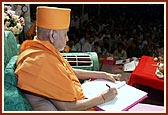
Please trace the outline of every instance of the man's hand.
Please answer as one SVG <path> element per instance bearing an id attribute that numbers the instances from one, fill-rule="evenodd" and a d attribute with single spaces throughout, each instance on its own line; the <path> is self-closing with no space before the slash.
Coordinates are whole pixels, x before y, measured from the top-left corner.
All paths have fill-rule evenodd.
<path id="1" fill-rule="evenodd" d="M 119 81 L 120 81 L 121 77 L 121 74 L 114 74 L 106 73 L 106 77 L 105 78 L 112 81 L 112 82 Z"/>
<path id="2" fill-rule="evenodd" d="M 109 88 L 109 89 L 102 93 L 101 95 L 105 103 L 106 102 L 107 102 L 114 99 L 117 95 L 118 93 L 117 94 L 117 89 L 115 88 Z"/>

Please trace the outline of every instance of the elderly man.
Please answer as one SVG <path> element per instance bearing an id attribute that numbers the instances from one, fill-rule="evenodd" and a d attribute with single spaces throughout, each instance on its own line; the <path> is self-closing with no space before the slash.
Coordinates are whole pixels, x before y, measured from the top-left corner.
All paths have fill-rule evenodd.
<path id="1" fill-rule="evenodd" d="M 56 8 L 52 7 L 38 6 L 37 9 L 37 21 L 36 19 L 37 27 L 37 31 L 36 35 L 33 40 L 28 40 L 24 42 L 21 47 L 21 50 L 18 57 L 17 63 L 17 67 L 15 73 L 18 79 L 18 87 L 24 91 L 26 91 L 28 99 L 35 110 L 65 110 L 69 111 L 72 110 L 76 111 L 81 110 L 93 110 L 94 106 L 104 103 L 111 100 L 115 98 L 117 94 L 116 88 L 111 88 L 100 95 L 90 99 L 86 99 L 83 92 L 79 79 L 102 78 L 110 80 L 115 83 L 114 77 L 119 77 L 119 74 L 110 74 L 105 72 L 95 71 L 89 71 L 83 70 L 73 69 L 70 65 L 62 56 L 59 51 L 63 50 L 68 40 L 67 34 L 70 22 L 70 13 L 71 9 L 65 8 Z M 47 99 L 47 103 L 53 107 L 55 107 L 58 109 L 50 109 L 52 108 L 47 109 L 43 105 L 43 109 L 37 109 L 35 105 L 39 96 L 40 99 L 44 98 Z"/>

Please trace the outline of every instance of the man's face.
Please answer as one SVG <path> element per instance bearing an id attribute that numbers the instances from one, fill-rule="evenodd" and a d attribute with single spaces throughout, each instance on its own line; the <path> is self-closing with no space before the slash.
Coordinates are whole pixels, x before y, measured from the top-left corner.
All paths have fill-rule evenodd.
<path id="1" fill-rule="evenodd" d="M 54 41 L 53 44 L 55 48 L 59 51 L 63 51 L 64 47 L 65 47 L 68 40 L 68 36 L 67 35 L 68 29 L 64 29 L 66 30 L 58 30 L 56 31 L 58 32 L 53 34 L 58 34 L 54 37 Z"/>

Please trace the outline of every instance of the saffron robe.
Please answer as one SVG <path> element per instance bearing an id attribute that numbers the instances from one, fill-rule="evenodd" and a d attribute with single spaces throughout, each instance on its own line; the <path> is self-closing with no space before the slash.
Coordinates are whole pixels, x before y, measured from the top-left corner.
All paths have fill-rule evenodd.
<path id="1" fill-rule="evenodd" d="M 35 36 L 34 40 L 28 40 L 22 43 L 21 48 L 21 50 L 18 56 L 17 63 L 17 67 L 15 71 L 18 81 L 18 87 L 24 90 L 25 90 L 50 98 L 62 101 L 70 101 L 81 100 L 85 98 L 83 92 L 81 85 L 78 79 L 69 63 L 62 56 L 59 51 L 57 51 L 55 47 L 47 41 L 41 41 L 36 37 Z"/>

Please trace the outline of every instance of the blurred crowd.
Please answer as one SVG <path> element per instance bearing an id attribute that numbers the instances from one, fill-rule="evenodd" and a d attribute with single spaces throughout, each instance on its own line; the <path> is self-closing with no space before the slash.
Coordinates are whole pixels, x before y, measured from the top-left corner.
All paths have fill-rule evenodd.
<path id="1" fill-rule="evenodd" d="M 164 19 L 163 6 L 157 5 L 147 5 L 137 7 L 136 5 L 133 7 L 127 7 L 127 5 L 122 6 L 124 7 L 116 8 L 116 7 L 108 9 L 104 12 L 103 12 L 98 15 L 94 15 L 93 10 L 91 13 L 87 12 L 84 16 L 77 15 L 73 15 L 69 32 L 69 40 L 65 48 L 64 52 L 80 52 L 93 51 L 97 52 L 98 56 L 113 54 L 117 58 L 123 59 L 133 57 L 141 57 L 142 55 L 146 55 L 155 57 L 161 55 L 163 55 L 164 51 Z"/>
<path id="2" fill-rule="evenodd" d="M 154 56 L 152 57 L 157 57 L 164 54 L 164 5 L 162 4 L 108 4 L 103 4 L 101 5 L 85 5 L 85 9 L 83 13 L 77 9 L 73 9 L 76 7 L 71 4 L 72 9 L 71 18 L 71 23 L 68 34 L 69 40 L 66 47 L 65 46 L 64 52 L 93 52 L 91 51 L 97 52 L 98 56 L 104 56 L 113 55 L 117 59 L 122 59 L 134 57 L 140 58 L 143 55 Z M 35 8 L 30 7 L 32 11 L 31 15 L 31 19 L 32 25 L 29 30 L 25 32 L 26 39 L 33 39 L 33 36 L 35 36 L 35 24 L 36 16 L 35 18 L 36 13 Z M 77 7 L 81 5 L 76 5 Z M 99 9 L 96 7 L 99 6 Z M 29 5 L 32 6 L 34 5 Z"/>

